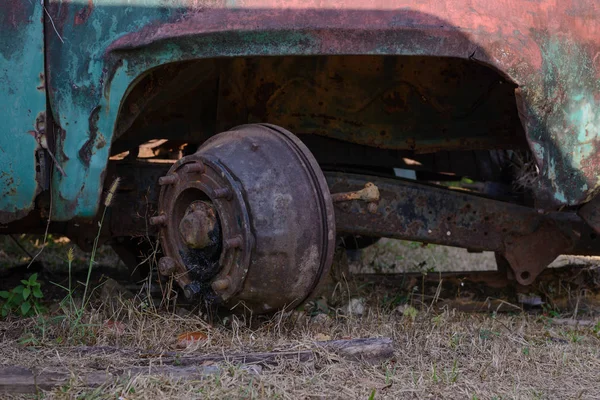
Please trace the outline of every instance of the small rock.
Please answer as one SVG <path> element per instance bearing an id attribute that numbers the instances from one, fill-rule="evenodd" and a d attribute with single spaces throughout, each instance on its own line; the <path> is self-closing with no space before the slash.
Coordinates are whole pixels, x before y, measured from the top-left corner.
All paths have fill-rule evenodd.
<path id="1" fill-rule="evenodd" d="M 365 308 L 365 300 L 362 298 L 355 298 L 351 299 L 347 306 L 347 313 L 352 315 L 361 316 L 364 314 Z"/>
<path id="2" fill-rule="evenodd" d="M 311 319 L 311 323 L 316 326 L 318 326 L 322 328 L 329 328 L 333 325 L 333 320 L 329 315 L 325 314 L 317 314 Z"/>

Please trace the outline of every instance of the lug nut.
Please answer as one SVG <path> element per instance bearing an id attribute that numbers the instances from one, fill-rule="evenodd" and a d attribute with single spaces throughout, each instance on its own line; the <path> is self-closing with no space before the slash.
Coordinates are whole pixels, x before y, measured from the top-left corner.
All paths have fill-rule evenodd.
<path id="1" fill-rule="evenodd" d="M 162 257 L 159 261 L 158 265 L 160 274 L 164 276 L 169 276 L 175 273 L 177 268 L 177 266 L 174 260 L 170 257 Z"/>
<path id="2" fill-rule="evenodd" d="M 150 220 L 150 224 L 155 226 L 158 225 L 165 225 L 167 221 L 167 217 L 164 215 L 158 215 L 160 216 L 151 217 Z"/>
<path id="3" fill-rule="evenodd" d="M 193 300 L 200 295 L 201 291 L 201 288 L 199 283 L 194 281 L 183 288 L 184 294 L 187 300 Z"/>
<path id="4" fill-rule="evenodd" d="M 214 190 L 214 197 L 219 199 L 220 198 L 226 198 L 229 200 L 230 200 L 232 196 L 231 191 L 230 189 L 225 187 L 226 188 L 218 188 Z"/>
<path id="5" fill-rule="evenodd" d="M 172 185 L 177 183 L 179 179 L 177 175 L 176 174 L 173 174 L 161 177 L 160 177 L 158 182 L 160 186 L 168 185 Z"/>
<path id="6" fill-rule="evenodd" d="M 239 236 L 235 236 L 235 237 L 228 239 L 227 238 L 224 242 L 224 245 L 226 249 L 238 248 L 242 246 L 242 238 Z"/>
<path id="7" fill-rule="evenodd" d="M 218 279 L 214 281 L 211 285 L 212 289 L 216 292 L 218 292 L 226 290 L 230 285 L 230 279 L 231 278 L 227 277 L 226 278 Z"/>

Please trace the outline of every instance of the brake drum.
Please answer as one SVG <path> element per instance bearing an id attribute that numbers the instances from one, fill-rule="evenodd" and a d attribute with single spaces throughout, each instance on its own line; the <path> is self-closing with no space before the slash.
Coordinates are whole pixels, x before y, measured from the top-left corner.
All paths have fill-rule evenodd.
<path id="1" fill-rule="evenodd" d="M 295 306 L 307 298 L 330 268 L 335 245 L 335 222 L 332 201 L 325 178 L 316 161 L 304 144 L 294 135 L 282 128 L 271 125 L 254 124 L 241 126 L 216 135 L 204 143 L 195 154 L 184 157 L 173 165 L 166 176 L 160 178 L 159 214 L 150 220 L 159 227 L 160 242 L 165 256 L 159 260 L 159 272 L 164 275 L 173 276 L 188 298 L 256 313 L 264 313 Z"/>

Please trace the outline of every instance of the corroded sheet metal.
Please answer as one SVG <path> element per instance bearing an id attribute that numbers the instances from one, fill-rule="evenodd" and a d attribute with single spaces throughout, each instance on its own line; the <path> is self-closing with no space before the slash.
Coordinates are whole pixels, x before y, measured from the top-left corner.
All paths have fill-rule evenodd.
<path id="1" fill-rule="evenodd" d="M 386 237 L 460 247 L 480 251 L 487 250 L 501 254 L 508 260 L 518 282 L 525 285 L 533 282 L 539 273 L 561 254 L 584 254 L 594 252 L 596 236 L 591 229 L 574 213 L 559 212 L 540 215 L 535 209 L 482 197 L 470 193 L 425 185 L 414 182 L 371 177 L 349 174 L 325 173 L 333 197 L 361 187 L 370 181 L 380 189 L 380 199 L 375 203 L 367 203 L 363 201 L 335 202 L 337 232 L 374 237 Z"/>
<path id="2" fill-rule="evenodd" d="M 36 132 L 44 129 L 46 104 L 45 99 L 42 6 L 38 1 L 11 1 L 0 4 L 0 119 L 3 123 L 0 129 L 0 223 L 5 223 L 22 217 L 33 208 L 34 199 L 38 192 L 38 184 L 36 173 Z"/>
<path id="3" fill-rule="evenodd" d="M 50 96 L 55 119 L 64 132 L 57 140 L 61 147 L 60 160 L 69 178 L 55 174 L 55 214 L 58 219 L 93 215 L 96 210 L 116 119 L 123 97 L 132 83 L 151 67 L 182 59 L 263 55 L 366 54 L 429 55 L 465 58 L 490 65 L 519 86 L 518 101 L 520 116 L 540 170 L 536 196 L 543 207 L 577 204 L 587 200 L 600 188 L 597 150 L 600 120 L 600 4 L 594 0 L 535 1 L 443 0 L 306 0 L 302 1 L 246 0 L 235 2 L 211 0 L 125 2 L 117 0 L 81 0 L 66 2 L 50 1 L 47 23 Z"/>
<path id="4" fill-rule="evenodd" d="M 415 153 L 431 153 L 439 151 L 486 149 L 527 149 L 527 144 L 514 99 L 515 85 L 498 75 L 496 71 L 467 59 L 418 56 L 411 57 L 350 55 L 331 56 L 265 57 L 244 57 L 220 63 L 221 75 L 219 86 L 217 125 L 222 131 L 244 123 L 265 121 L 285 127 L 299 134 L 319 135 L 377 148 L 410 150 Z"/>

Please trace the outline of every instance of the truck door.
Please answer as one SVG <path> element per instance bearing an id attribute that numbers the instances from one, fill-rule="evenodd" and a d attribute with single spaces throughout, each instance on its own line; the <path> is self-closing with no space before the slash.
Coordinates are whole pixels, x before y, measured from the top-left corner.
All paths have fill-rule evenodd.
<path id="1" fill-rule="evenodd" d="M 31 1 L 5 1 L 0 4 L 0 120 L 2 124 L 0 128 L 0 224 L 21 218 L 27 214 L 34 206 L 34 200 L 40 189 L 36 174 L 36 168 L 41 168 L 36 159 L 37 140 L 36 133 L 45 128 L 46 92 L 44 80 L 44 56 L 43 7 L 39 0 Z"/>

